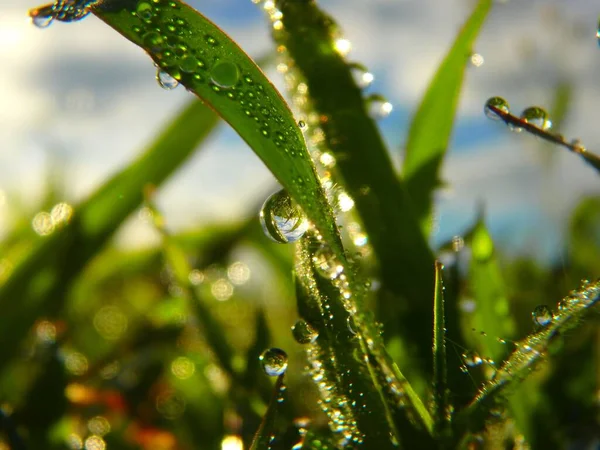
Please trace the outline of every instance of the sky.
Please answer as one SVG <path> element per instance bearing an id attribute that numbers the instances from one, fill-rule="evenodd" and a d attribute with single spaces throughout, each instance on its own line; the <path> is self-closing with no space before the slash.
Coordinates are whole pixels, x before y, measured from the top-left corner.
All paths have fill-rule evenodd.
<path id="1" fill-rule="evenodd" d="M 435 244 L 461 233 L 473 220 L 480 204 L 484 204 L 492 234 L 500 244 L 515 253 L 528 253 L 542 259 L 560 257 L 569 214 L 582 196 L 600 193 L 597 175 L 577 157 L 527 135 L 510 133 L 502 124 L 485 118 L 482 107 L 489 97 L 499 95 L 507 99 L 516 114 L 531 104 L 550 108 L 558 84 L 567 83 L 574 93 L 561 131 L 566 137 L 579 138 L 590 149 L 600 151 L 597 107 L 600 103 L 600 49 L 595 38 L 600 8 L 595 0 L 509 0 L 495 3 L 474 49 L 485 62 L 468 68 L 459 107 L 453 138 L 442 175 L 448 187 L 437 194 Z M 45 29 L 36 29 L 27 19 L 27 10 L 40 4 L 32 0 L 2 0 L 0 7 L 0 141 L 0 236 L 7 231 L 14 208 L 34 216 L 51 172 L 59 184 L 65 201 L 77 203 L 109 176 L 132 160 L 191 96 L 183 87 L 167 92 L 156 84 L 154 65 L 144 53 L 94 17 L 70 24 L 56 23 Z M 394 106 L 394 111 L 379 123 L 392 152 L 392 159 L 399 164 L 411 117 L 432 76 L 475 2 L 462 0 L 320 0 L 320 5 L 335 17 L 353 48 L 348 58 L 366 65 L 376 78 L 367 93 L 382 93 Z M 158 202 L 172 228 L 181 229 L 244 217 L 274 189 L 275 181 L 255 155 L 232 130 L 222 127 L 193 159 L 161 188 Z M 273 48 L 268 21 L 260 8 L 249 0 L 193 0 L 189 3 L 219 25 L 252 56 L 262 56 Z M 144 224 L 134 218 L 120 234 L 119 242 L 129 246 L 151 243 L 151 233 L 144 232 Z M 281 75 L 274 71 L 267 73 L 277 86 L 283 86 Z"/>

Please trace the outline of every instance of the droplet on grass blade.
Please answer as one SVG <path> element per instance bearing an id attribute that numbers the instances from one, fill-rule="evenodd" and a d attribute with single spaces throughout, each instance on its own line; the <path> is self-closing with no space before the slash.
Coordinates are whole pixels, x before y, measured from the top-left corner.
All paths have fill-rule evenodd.
<path id="1" fill-rule="evenodd" d="M 230 61 L 218 61 L 212 68 L 210 72 L 212 82 L 218 86 L 222 88 L 227 89 L 232 87 L 239 81 L 240 75 L 239 69 L 237 65 Z"/>
<path id="2" fill-rule="evenodd" d="M 275 242 L 280 243 L 290 243 L 299 240 L 305 233 L 309 227 L 309 223 L 300 207 L 295 204 L 285 190 L 280 190 L 267 198 L 260 211 L 259 218 L 264 232 L 266 236 Z"/>
<path id="3" fill-rule="evenodd" d="M 262 365 L 263 369 L 267 375 L 272 376 L 278 376 L 282 374 L 286 371 L 288 364 L 288 357 L 286 352 L 278 348 L 271 348 L 266 350 L 261 354 L 259 358 Z"/>
<path id="4" fill-rule="evenodd" d="M 532 319 L 535 325 L 543 327 L 548 325 L 552 322 L 553 318 L 553 313 L 547 305 L 539 305 L 533 310 L 532 315 Z"/>
<path id="5" fill-rule="evenodd" d="M 170 90 L 175 89 L 179 85 L 179 81 L 175 79 L 175 78 L 165 71 L 161 69 L 158 69 L 156 77 L 157 81 L 162 88 L 166 90 Z"/>
<path id="6" fill-rule="evenodd" d="M 520 118 L 525 121 L 543 130 L 550 128 L 552 124 L 550 120 L 547 112 L 542 108 L 536 106 L 525 108 L 521 114 Z"/>
<path id="7" fill-rule="evenodd" d="M 299 320 L 292 328 L 292 334 L 294 338 L 298 343 L 303 344 L 308 344 L 313 342 L 317 339 L 319 334 L 316 329 L 311 326 L 310 324 L 303 320 Z"/>
<path id="8" fill-rule="evenodd" d="M 487 117 L 493 120 L 499 120 L 500 116 L 491 108 L 495 108 L 505 113 L 510 113 L 509 105 L 507 101 L 501 97 L 493 97 L 488 99 L 484 107 L 484 112 Z"/>

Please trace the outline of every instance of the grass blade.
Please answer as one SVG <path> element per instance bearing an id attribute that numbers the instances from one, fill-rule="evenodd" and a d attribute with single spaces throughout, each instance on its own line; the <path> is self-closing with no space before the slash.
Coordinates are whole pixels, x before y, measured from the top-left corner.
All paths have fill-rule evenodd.
<path id="1" fill-rule="evenodd" d="M 217 123 L 217 116 L 199 101 L 195 101 L 185 108 L 146 151 L 128 167 L 114 176 L 75 210 L 73 222 L 49 236 L 39 239 L 29 255 L 15 266 L 9 278 L 0 287 L 0 303 L 3 309 L 0 330 L 0 360 L 6 361 L 15 355 L 20 348 L 18 344 L 37 317 L 59 311 L 62 307 L 69 283 L 108 240 L 121 223 L 143 202 L 143 189 L 149 185 L 158 186 L 182 164 L 193 152 L 199 143 L 210 133 Z M 18 303 L 13 302 L 15 298 L 21 299 Z"/>
<path id="2" fill-rule="evenodd" d="M 261 159 L 335 249 L 339 256 L 343 257 L 340 238 L 329 206 L 325 197 L 306 147 L 302 133 L 291 111 L 279 93 L 252 59 L 220 29 L 201 14 L 179 0 L 161 0 L 145 3 L 141 3 L 124 0 L 105 0 L 92 7 L 93 13 L 125 37 L 145 50 L 158 66 L 197 95 L 235 129 Z"/>
<path id="3" fill-rule="evenodd" d="M 278 376 L 278 377 L 274 387 L 272 397 L 266 413 L 264 416 L 260 426 L 256 433 L 249 450 L 267 450 L 271 448 L 271 442 L 274 436 L 279 409 L 280 399 L 285 389 L 284 380 L 285 373 Z"/>
<path id="4" fill-rule="evenodd" d="M 335 21 L 320 9 L 315 2 L 277 1 L 277 6 L 281 9 L 283 28 L 275 32 L 275 39 L 287 49 L 297 86 L 291 92 L 297 97 L 302 82 L 311 96 L 304 96 L 302 102 L 304 115 L 319 118 L 315 123 L 309 122 L 308 134 L 316 142 L 320 152 L 331 152 L 336 160 L 335 168 L 330 171 L 338 175 L 347 194 L 352 198 L 379 263 L 384 290 L 390 290 L 397 296 L 410 300 L 410 317 L 407 321 L 417 325 L 409 327 L 399 327 L 398 311 L 382 310 L 382 317 L 386 317 L 386 330 L 390 333 L 404 333 L 407 341 L 413 342 L 420 352 L 410 366 L 416 368 L 423 361 L 429 368 L 431 309 L 423 299 L 430 298 L 433 287 L 433 256 L 415 218 L 411 203 L 402 182 L 398 179 L 376 124 L 368 112 L 368 105 L 352 74 L 353 67 L 336 50 L 336 39 L 339 35 Z"/>
<path id="5" fill-rule="evenodd" d="M 415 213 L 426 235 L 430 233 L 431 225 L 432 195 L 435 189 L 440 186 L 439 171 L 449 143 L 454 119 L 468 58 L 472 51 L 473 44 L 491 8 L 492 0 L 479 0 L 478 4 L 458 35 L 452 47 L 438 69 L 412 120 L 406 146 L 406 154 L 403 165 L 403 174 L 410 197 L 414 206 Z"/>
<path id="6" fill-rule="evenodd" d="M 440 262 L 436 262 L 435 269 L 434 321 L 433 352 L 433 368 L 434 372 L 433 389 L 433 405 L 432 417 L 434 421 L 434 430 L 439 436 L 449 427 L 449 404 L 447 378 L 446 333 L 444 302 L 444 290 L 442 276 L 443 266 Z"/>

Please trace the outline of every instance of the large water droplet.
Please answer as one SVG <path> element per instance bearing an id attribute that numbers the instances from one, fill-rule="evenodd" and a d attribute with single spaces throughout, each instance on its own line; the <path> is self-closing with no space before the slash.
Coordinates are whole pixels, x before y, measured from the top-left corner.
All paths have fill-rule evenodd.
<path id="1" fill-rule="evenodd" d="M 483 363 L 483 359 L 475 352 L 471 351 L 468 351 L 462 354 L 462 358 L 465 364 L 470 367 L 475 367 L 480 365 Z"/>
<path id="2" fill-rule="evenodd" d="M 259 216 L 261 225 L 267 237 L 276 242 L 281 243 L 290 243 L 299 240 L 305 233 L 309 227 L 309 223 L 299 206 L 298 207 L 285 190 L 281 190 L 268 197 L 261 209 Z"/>
<path id="3" fill-rule="evenodd" d="M 278 376 L 282 374 L 286 371 L 288 364 L 288 357 L 286 352 L 278 348 L 271 348 L 266 350 L 261 354 L 259 358 L 262 365 L 263 369 L 267 375 L 272 376 Z"/>
<path id="4" fill-rule="evenodd" d="M 304 320 L 299 320 L 292 328 L 292 334 L 294 338 L 298 343 L 303 344 L 308 344 L 314 342 L 318 338 L 318 334 L 317 330 Z"/>
<path id="5" fill-rule="evenodd" d="M 521 114 L 520 118 L 525 121 L 539 128 L 544 130 L 550 128 L 552 124 L 546 111 L 542 108 L 536 106 L 525 108 Z"/>
<path id="6" fill-rule="evenodd" d="M 144 1 L 140 1 L 137 6 L 136 9 L 136 13 L 138 17 L 144 20 L 147 20 L 151 18 L 153 14 L 153 10 L 152 5 L 148 2 Z"/>
<path id="7" fill-rule="evenodd" d="M 505 113 L 510 113 L 509 106 L 507 101 L 501 97 L 493 97 L 488 99 L 484 107 L 484 112 L 487 117 L 493 120 L 499 120 L 500 116 L 491 108 L 495 108 Z"/>
<path id="8" fill-rule="evenodd" d="M 163 89 L 167 90 L 171 90 L 175 88 L 179 85 L 179 81 L 178 81 L 168 73 L 160 68 L 157 72 L 156 78 L 159 84 Z"/>
<path id="9" fill-rule="evenodd" d="M 546 305 L 539 305 L 533 310 L 532 315 L 532 319 L 535 325 L 543 327 L 548 325 L 552 322 L 553 318 L 553 313 L 550 308 Z"/>
<path id="10" fill-rule="evenodd" d="M 230 61 L 218 61 L 212 68 L 210 72 L 212 82 L 220 87 L 225 89 L 233 87 L 238 81 L 240 77 L 239 67 L 234 63 Z"/>

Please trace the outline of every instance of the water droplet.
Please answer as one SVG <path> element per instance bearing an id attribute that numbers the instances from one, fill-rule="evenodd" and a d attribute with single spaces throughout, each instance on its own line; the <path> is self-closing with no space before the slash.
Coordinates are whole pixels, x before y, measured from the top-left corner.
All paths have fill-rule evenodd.
<path id="1" fill-rule="evenodd" d="M 142 36 L 143 43 L 147 48 L 153 52 L 157 52 L 161 50 L 164 46 L 165 42 L 164 38 L 158 32 L 154 31 L 150 31 Z"/>
<path id="2" fill-rule="evenodd" d="M 481 67 L 484 63 L 484 59 L 482 55 L 478 53 L 473 53 L 470 57 L 470 61 L 473 66 L 476 67 Z"/>
<path id="3" fill-rule="evenodd" d="M 347 39 L 341 38 L 335 41 L 334 46 L 335 51 L 342 56 L 346 56 L 351 50 L 352 46 L 351 42 Z"/>
<path id="4" fill-rule="evenodd" d="M 298 207 L 285 190 L 281 190 L 268 197 L 261 209 L 259 216 L 262 227 L 267 237 L 276 242 L 281 243 L 290 243 L 299 240 L 305 233 L 309 227 L 309 223 L 299 206 Z"/>
<path id="5" fill-rule="evenodd" d="M 314 342 L 318 338 L 318 334 L 317 330 L 304 320 L 299 320 L 292 328 L 292 334 L 294 338 L 298 343 L 303 344 L 308 344 Z"/>
<path id="6" fill-rule="evenodd" d="M 316 269 L 323 276 L 329 279 L 336 279 L 341 273 L 342 275 L 344 269 L 331 249 L 327 246 L 323 244 L 315 253 L 312 259 Z"/>
<path id="7" fill-rule="evenodd" d="M 306 122 L 302 120 L 299 120 L 298 123 L 299 128 L 303 131 L 306 130 L 307 126 Z"/>
<path id="8" fill-rule="evenodd" d="M 288 357 L 286 352 L 278 348 L 271 348 L 264 351 L 259 358 L 262 365 L 263 369 L 267 375 L 272 376 L 278 376 L 282 374 L 286 371 L 288 364 Z"/>
<path id="9" fill-rule="evenodd" d="M 553 318 L 553 313 L 550 308 L 546 305 L 539 305 L 533 310 L 532 315 L 532 319 L 535 325 L 543 327 L 548 325 L 552 322 Z"/>
<path id="10" fill-rule="evenodd" d="M 483 359 L 475 352 L 471 351 L 468 351 L 462 354 L 462 358 L 466 366 L 471 367 L 475 367 L 480 365 L 483 363 Z"/>
<path id="11" fill-rule="evenodd" d="M 48 15 L 36 14 L 31 17 L 32 23 L 38 28 L 42 29 L 46 28 L 50 26 L 54 20 L 54 16 Z"/>
<path id="12" fill-rule="evenodd" d="M 240 77 L 239 67 L 234 63 L 230 61 L 218 61 L 212 68 L 210 72 L 212 82 L 220 87 L 225 89 L 233 87 L 238 81 Z"/>
<path id="13" fill-rule="evenodd" d="M 182 58 L 179 66 L 182 71 L 188 73 L 192 73 L 199 69 L 199 63 L 197 59 L 193 56 L 192 55 L 188 55 Z"/>
<path id="14" fill-rule="evenodd" d="M 368 69 L 363 65 L 358 63 L 354 63 L 350 65 L 350 67 L 352 76 L 357 86 L 361 88 L 366 88 L 371 85 L 374 80 L 374 75 L 368 71 Z"/>
<path id="15" fill-rule="evenodd" d="M 493 97 L 488 99 L 484 107 L 484 112 L 487 117 L 493 120 L 499 120 L 500 116 L 492 109 L 492 107 L 497 109 L 503 112 L 508 114 L 510 111 L 509 105 L 507 101 L 501 97 Z"/>
<path id="16" fill-rule="evenodd" d="M 150 20 L 153 14 L 153 9 L 151 4 L 145 1 L 140 1 L 137 6 L 136 11 L 137 16 L 143 20 Z"/>
<path id="17" fill-rule="evenodd" d="M 167 90 L 171 90 L 175 88 L 179 85 L 179 82 L 167 72 L 163 70 L 159 69 L 157 72 L 156 78 L 159 84 L 163 89 Z"/>
<path id="18" fill-rule="evenodd" d="M 533 106 L 525 109 L 521 114 L 520 118 L 525 121 L 543 130 L 550 128 L 552 124 L 547 113 L 544 109 L 539 107 Z"/>
<path id="19" fill-rule="evenodd" d="M 387 117 L 393 111 L 393 106 L 386 98 L 379 94 L 373 94 L 366 98 L 366 103 L 368 111 L 370 116 L 375 119 L 379 119 Z"/>

